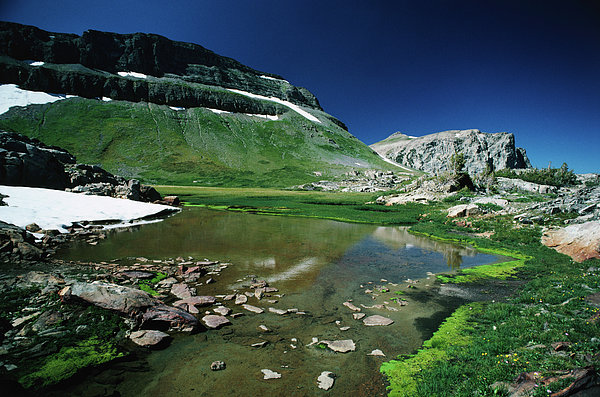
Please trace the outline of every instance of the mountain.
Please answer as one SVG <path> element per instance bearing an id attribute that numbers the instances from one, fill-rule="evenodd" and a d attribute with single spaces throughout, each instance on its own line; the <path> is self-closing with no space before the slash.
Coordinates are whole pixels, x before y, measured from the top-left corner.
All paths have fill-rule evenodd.
<path id="1" fill-rule="evenodd" d="M 242 186 L 287 186 L 324 179 L 336 179 L 351 170 L 398 170 L 349 133 L 343 123 L 325 112 L 314 95 L 304 88 L 294 86 L 278 75 L 255 70 L 232 59 L 219 55 L 196 44 L 173 41 L 158 35 L 141 33 L 119 34 L 89 30 L 80 35 L 47 32 L 35 27 L 0 21 L 0 113 L 0 129 L 17 132 L 51 145 L 63 147 L 84 163 L 100 165 L 110 172 L 151 183 L 231 185 Z"/>
<path id="2" fill-rule="evenodd" d="M 532 168 L 524 149 L 515 146 L 514 134 L 505 132 L 495 133 L 485 133 L 475 129 L 469 130 L 451 130 L 418 137 L 412 137 L 398 132 L 393 134 L 384 140 L 369 146 L 382 156 L 403 165 L 426 172 L 436 174 L 450 170 L 449 159 L 456 151 L 464 154 L 466 163 L 465 170 L 472 175 L 485 171 L 489 167 L 495 170 L 508 169 Z"/>

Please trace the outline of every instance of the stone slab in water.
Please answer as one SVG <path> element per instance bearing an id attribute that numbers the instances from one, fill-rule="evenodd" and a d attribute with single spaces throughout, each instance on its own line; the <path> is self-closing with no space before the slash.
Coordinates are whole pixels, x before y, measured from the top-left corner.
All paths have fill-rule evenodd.
<path id="1" fill-rule="evenodd" d="M 166 338 L 170 338 L 168 334 L 160 331 L 154 330 L 139 330 L 131 333 L 130 338 L 135 344 L 145 347 L 155 346 L 163 342 Z"/>
<path id="2" fill-rule="evenodd" d="M 336 352 L 345 353 L 351 351 L 355 351 L 356 347 L 356 346 L 353 340 L 347 339 L 349 340 L 340 340 L 330 341 L 324 340 L 320 342 L 328 346 L 328 348 Z"/>
<path id="3" fill-rule="evenodd" d="M 328 390 L 332 388 L 334 384 L 334 376 L 335 376 L 332 372 L 328 371 L 323 371 L 319 376 L 317 379 L 319 389 Z"/>
<path id="4" fill-rule="evenodd" d="M 263 313 L 264 311 L 264 310 L 255 306 L 247 304 L 243 304 L 242 307 L 247 310 L 256 313 Z"/>
<path id="5" fill-rule="evenodd" d="M 230 324 L 230 322 L 226 317 L 218 315 L 205 315 L 202 319 L 202 320 L 206 325 L 207 327 L 215 329 L 220 327 L 224 325 Z"/>
<path id="6" fill-rule="evenodd" d="M 363 321 L 363 323 L 367 326 L 386 326 L 392 324 L 394 321 L 388 318 L 378 315 L 371 315 L 373 316 L 366 317 Z"/>
<path id="7" fill-rule="evenodd" d="M 267 379 L 265 380 L 272 379 L 276 379 L 281 378 L 281 374 L 271 370 L 267 369 L 263 369 L 260 371 L 264 374 L 263 379 Z"/>

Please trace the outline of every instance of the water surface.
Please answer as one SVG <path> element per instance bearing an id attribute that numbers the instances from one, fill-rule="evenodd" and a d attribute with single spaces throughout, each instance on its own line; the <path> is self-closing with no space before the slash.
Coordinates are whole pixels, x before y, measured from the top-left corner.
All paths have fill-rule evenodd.
<path id="1" fill-rule="evenodd" d="M 385 358 L 368 356 L 373 349 L 381 349 L 389 358 L 412 352 L 419 347 L 441 320 L 464 301 L 425 293 L 433 280 L 426 275 L 497 261 L 497 256 L 481 254 L 472 249 L 409 234 L 404 228 L 344 223 L 327 220 L 257 215 L 187 208 L 180 213 L 162 222 L 111 234 L 95 247 L 81 241 L 60 252 L 61 258 L 74 260 L 134 262 L 136 257 L 143 256 L 150 259 L 163 259 L 189 256 L 231 263 L 212 284 L 201 286 L 197 294 L 227 294 L 248 284 L 248 274 L 266 279 L 282 293 L 277 303 L 271 304 L 251 298 L 248 303 L 261 307 L 298 308 L 306 315 L 251 314 L 229 302 L 223 303 L 237 312 L 246 312 L 244 316 L 232 320 L 231 326 L 194 335 L 176 335 L 171 347 L 147 356 L 142 368 L 133 373 L 127 363 L 114 366 L 99 376 L 103 383 L 94 378 L 70 391 L 76 395 L 100 387 L 107 391 L 115 390 L 125 396 L 149 395 L 154 396 L 177 395 L 219 396 L 226 395 L 319 395 L 325 393 L 316 387 L 316 378 L 323 371 L 332 371 L 338 376 L 330 395 L 381 395 L 385 393 L 384 382 L 377 369 Z M 406 295 L 409 304 L 394 311 L 383 309 L 362 309 L 366 315 L 379 314 L 393 319 L 395 324 L 385 327 L 367 327 L 352 317 L 352 312 L 341 304 L 350 298 L 354 304 L 370 306 L 392 297 L 383 295 L 374 300 L 364 289 L 389 283 L 406 284 L 405 279 L 422 279 L 414 296 Z M 308 346 L 314 336 L 320 340 L 352 339 L 357 345 L 356 351 L 343 354 Z M 282 379 L 263 380 L 261 371 L 264 367 L 282 373 Z M 216 373 L 209 369 L 211 361 L 224 360 L 228 369 Z M 266 347 L 256 348 L 249 345 L 268 340 Z M 271 330 L 265 333 L 257 329 L 262 323 Z M 351 327 L 346 332 L 339 329 L 345 326 Z M 107 375 L 114 382 L 106 382 Z"/>

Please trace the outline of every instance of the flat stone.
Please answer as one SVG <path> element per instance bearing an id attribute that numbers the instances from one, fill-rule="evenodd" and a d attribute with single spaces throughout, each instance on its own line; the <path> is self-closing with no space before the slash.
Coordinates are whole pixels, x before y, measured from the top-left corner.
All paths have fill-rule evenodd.
<path id="1" fill-rule="evenodd" d="M 265 332 L 269 332 L 270 331 L 268 327 L 262 324 L 258 327 L 261 331 Z"/>
<path id="2" fill-rule="evenodd" d="M 263 379 L 267 380 L 270 379 L 276 379 L 281 378 L 281 374 L 271 370 L 267 369 L 263 369 L 260 371 L 264 374 Z"/>
<path id="3" fill-rule="evenodd" d="M 330 349 L 333 351 L 337 352 L 344 353 L 351 351 L 355 351 L 356 347 L 355 343 L 351 340 L 342 340 L 328 341 L 324 340 L 320 342 L 324 344 Z"/>
<path id="4" fill-rule="evenodd" d="M 271 307 L 270 308 L 269 306 L 268 311 L 279 315 L 284 315 L 288 313 L 288 311 L 287 310 L 279 309 Z"/>
<path id="5" fill-rule="evenodd" d="M 224 301 L 228 301 L 232 300 L 236 298 L 236 295 L 234 294 L 228 294 L 230 295 L 225 295 L 223 298 Z"/>
<path id="6" fill-rule="evenodd" d="M 545 245 L 571 257 L 574 261 L 579 262 L 593 258 L 600 258 L 600 221 L 591 221 L 585 223 L 572 225 L 559 229 L 546 231 L 542 237 L 542 243 Z"/>
<path id="7" fill-rule="evenodd" d="M 190 332 L 196 329 L 197 323 L 197 319 L 189 313 L 179 308 L 159 304 L 146 310 L 142 317 L 142 325 L 146 328 L 153 328 L 158 327 L 162 329 L 164 327 L 171 331 Z"/>
<path id="8" fill-rule="evenodd" d="M 147 347 L 155 346 L 159 344 L 168 338 L 169 338 L 169 334 L 156 330 L 140 330 L 131 333 L 130 338 L 133 342 L 140 346 Z"/>
<path id="9" fill-rule="evenodd" d="M 346 331 L 350 329 L 350 328 L 349 326 L 346 326 L 338 328 L 341 330 L 339 331 Z"/>
<path id="10" fill-rule="evenodd" d="M 386 326 L 392 324 L 394 321 L 388 318 L 378 315 L 372 315 L 363 319 L 363 323 L 367 326 Z"/>
<path id="11" fill-rule="evenodd" d="M 353 311 L 360 312 L 361 310 L 361 309 L 353 304 L 353 303 L 347 301 L 342 304 L 348 308 Z"/>
<path id="12" fill-rule="evenodd" d="M 363 318 L 364 316 L 365 318 L 365 314 L 363 313 L 353 313 L 353 317 L 355 320 L 359 320 Z"/>
<path id="13" fill-rule="evenodd" d="M 325 390 L 328 390 L 332 388 L 334 384 L 335 379 L 335 375 L 332 372 L 328 371 L 324 371 L 318 376 L 317 380 L 318 384 L 318 388 Z"/>
<path id="14" fill-rule="evenodd" d="M 97 306 L 125 314 L 129 314 L 133 312 L 138 312 L 148 307 L 156 305 L 160 302 L 147 293 L 138 289 L 99 281 L 95 281 L 91 283 L 79 282 L 72 283 L 73 285 L 62 290 L 60 294 L 63 301 L 68 301 L 75 297 Z"/>
<path id="15" fill-rule="evenodd" d="M 213 309 L 214 312 L 224 316 L 228 315 L 231 311 L 232 310 L 224 306 L 220 306 Z"/>
<path id="16" fill-rule="evenodd" d="M 191 298 L 195 293 L 187 284 L 183 283 L 176 283 L 178 284 L 173 284 L 171 288 L 171 294 L 172 294 L 181 299 Z"/>
<path id="17" fill-rule="evenodd" d="M 263 313 L 264 311 L 263 309 L 249 304 L 243 304 L 242 307 L 247 310 L 258 314 Z"/>
<path id="18" fill-rule="evenodd" d="M 261 348 L 268 344 L 268 341 L 261 341 L 263 342 L 259 342 L 252 344 L 251 343 L 251 347 L 254 347 Z"/>
<path id="19" fill-rule="evenodd" d="M 240 305 L 245 303 L 248 301 L 248 297 L 247 296 L 242 294 L 238 294 L 237 296 L 236 294 L 235 303 L 236 305 Z"/>
<path id="20" fill-rule="evenodd" d="M 225 317 L 224 316 L 216 315 L 209 314 L 202 317 L 202 321 L 206 324 L 207 327 L 214 329 L 218 328 L 224 325 L 231 324 L 229 320 Z"/>
<path id="21" fill-rule="evenodd" d="M 381 356 L 385 357 L 385 355 L 380 349 L 376 349 L 366 355 L 373 356 Z"/>

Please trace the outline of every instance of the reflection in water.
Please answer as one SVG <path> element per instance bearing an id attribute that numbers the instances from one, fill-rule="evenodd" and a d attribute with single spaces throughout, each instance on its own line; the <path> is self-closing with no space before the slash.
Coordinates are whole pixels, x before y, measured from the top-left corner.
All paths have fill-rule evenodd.
<path id="1" fill-rule="evenodd" d="M 471 247 L 465 247 L 435 240 L 422 236 L 414 235 L 408 232 L 407 227 L 377 227 L 373 233 L 373 237 L 380 241 L 390 248 L 397 250 L 401 248 L 409 249 L 415 247 L 442 253 L 450 269 L 455 270 L 459 268 L 463 262 L 463 256 L 474 257 L 478 252 Z"/>

